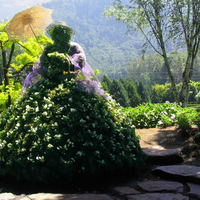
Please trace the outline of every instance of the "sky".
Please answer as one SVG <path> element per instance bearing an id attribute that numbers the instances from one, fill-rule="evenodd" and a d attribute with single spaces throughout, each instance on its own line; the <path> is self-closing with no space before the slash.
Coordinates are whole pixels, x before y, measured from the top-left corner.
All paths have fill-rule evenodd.
<path id="1" fill-rule="evenodd" d="M 19 12 L 27 9 L 38 4 L 41 5 L 44 3 L 51 1 L 52 0 L 0 0 L 0 22 L 9 18 L 10 19 L 16 14 Z"/>

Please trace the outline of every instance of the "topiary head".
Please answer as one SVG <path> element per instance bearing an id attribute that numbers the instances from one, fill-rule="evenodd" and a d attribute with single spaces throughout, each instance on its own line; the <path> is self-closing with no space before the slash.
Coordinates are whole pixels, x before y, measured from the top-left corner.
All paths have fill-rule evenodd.
<path id="1" fill-rule="evenodd" d="M 64 46 L 66 45 L 64 44 L 68 44 L 71 39 L 71 36 L 75 34 L 75 32 L 72 28 L 68 27 L 66 23 L 64 21 L 60 21 L 52 25 L 47 28 L 47 32 L 51 37 L 54 42 L 54 44 L 60 44 Z"/>

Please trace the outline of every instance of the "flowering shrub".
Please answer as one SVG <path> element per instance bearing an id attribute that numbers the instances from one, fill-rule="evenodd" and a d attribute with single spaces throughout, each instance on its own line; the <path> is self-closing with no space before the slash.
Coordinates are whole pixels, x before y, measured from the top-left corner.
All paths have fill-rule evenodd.
<path id="1" fill-rule="evenodd" d="M 200 131 L 200 111 L 197 116 L 194 118 L 194 122 L 197 126 L 199 131 Z"/>
<path id="2" fill-rule="evenodd" d="M 140 105 L 134 108 L 128 107 L 130 108 L 124 108 L 123 110 L 127 115 L 128 116 L 130 121 L 137 127 L 135 128 L 146 128 L 159 127 L 178 126 L 182 131 L 190 129 L 192 124 L 197 125 L 195 120 L 194 122 L 194 120 L 198 114 L 196 110 L 193 108 L 189 108 L 187 107 L 183 108 L 178 105 L 176 105 L 172 103 L 165 103 L 157 104 L 148 103 Z"/>
<path id="3" fill-rule="evenodd" d="M 135 128 L 123 112 L 121 107 L 113 101 L 82 90 L 77 87 L 74 79 L 61 81 L 56 87 L 47 80 L 42 81 L 37 87 L 31 89 L 12 107 L 4 115 L 0 117 L 0 145 L 1 153 L 0 158 L 1 174 L 12 174 L 20 178 L 42 181 L 54 180 L 62 177 L 70 180 L 79 174 L 93 174 L 105 171 L 110 171 L 135 166 L 144 160 L 144 155 L 139 145 L 139 139 L 135 134 Z"/>

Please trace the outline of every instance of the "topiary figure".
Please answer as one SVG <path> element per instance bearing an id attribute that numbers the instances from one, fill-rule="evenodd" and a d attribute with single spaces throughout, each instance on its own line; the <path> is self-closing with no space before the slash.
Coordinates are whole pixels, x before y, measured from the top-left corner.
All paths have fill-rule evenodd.
<path id="1" fill-rule="evenodd" d="M 93 175 L 97 173 L 110 172 L 116 169 L 130 168 L 136 166 L 144 161 L 145 156 L 140 147 L 139 143 L 139 139 L 135 134 L 135 128 L 129 121 L 126 115 L 122 112 L 122 108 L 113 100 L 104 97 L 94 92 L 90 92 L 83 87 L 79 87 L 76 80 L 71 77 L 67 79 L 63 74 L 66 62 L 65 54 L 56 52 L 48 53 L 50 63 L 45 78 L 38 80 L 36 84 L 32 85 L 18 102 L 9 109 L 6 114 L 0 117 L 0 174 L 6 174 L 13 175 L 19 178 L 44 182 L 64 178 L 69 181 L 82 174 Z"/>

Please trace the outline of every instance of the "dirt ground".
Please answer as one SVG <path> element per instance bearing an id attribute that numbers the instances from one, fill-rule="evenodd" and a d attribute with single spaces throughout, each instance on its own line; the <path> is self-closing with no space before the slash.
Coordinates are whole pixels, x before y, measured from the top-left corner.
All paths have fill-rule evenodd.
<path id="1" fill-rule="evenodd" d="M 195 143 L 193 139 L 192 133 L 193 129 L 192 129 L 190 135 L 189 133 L 189 137 L 182 137 L 181 134 L 180 130 L 176 127 L 169 127 L 165 128 L 160 128 L 140 129 L 136 129 L 136 134 L 140 134 L 140 144 L 142 148 L 149 148 L 166 149 L 181 148 L 182 150 L 182 156 L 184 160 L 184 164 L 186 164 L 200 166 L 200 144 Z"/>

